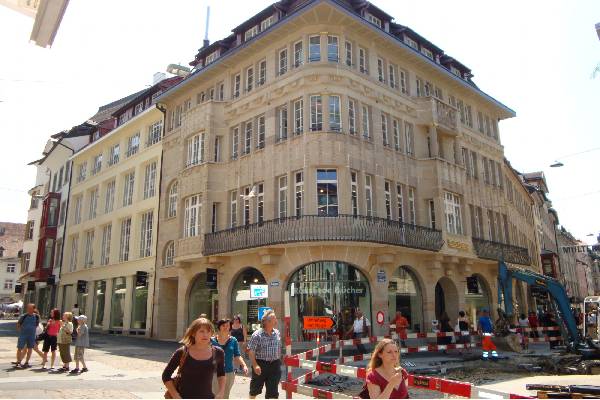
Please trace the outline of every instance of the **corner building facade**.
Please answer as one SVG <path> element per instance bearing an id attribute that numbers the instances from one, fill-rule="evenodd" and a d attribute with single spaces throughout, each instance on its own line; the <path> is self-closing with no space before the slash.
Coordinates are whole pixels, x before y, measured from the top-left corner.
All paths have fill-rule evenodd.
<path id="1" fill-rule="evenodd" d="M 529 256 L 537 253 L 530 202 L 522 198 L 521 209 L 507 199 L 506 179 L 516 180 L 505 165 L 497 121 L 514 116 L 514 112 L 478 89 L 471 80 L 470 70 L 409 28 L 392 22 L 392 17 L 366 1 L 359 9 L 344 1 L 318 0 L 314 1 L 280 1 L 233 30 L 232 36 L 203 47 L 195 57 L 193 73 L 157 99 L 167 112 L 163 154 L 154 327 L 157 338 L 180 338 L 187 324 L 204 312 L 213 319 L 240 314 L 251 330 L 258 326 L 258 308 L 268 305 L 283 317 L 285 296 L 289 296 L 294 341 L 310 338 L 310 333 L 302 330 L 302 316 L 328 315 L 336 318 L 338 327 L 348 330 L 358 307 L 373 321 L 380 310 L 385 316 L 383 325 L 374 324 L 374 334 L 384 334 L 397 309 L 408 317 L 412 331 L 426 331 L 444 311 L 455 320 L 460 309 L 466 310 L 474 321 L 479 310 L 497 305 L 497 261 L 501 259 L 539 271 Z M 268 299 L 254 299 L 250 297 L 250 284 L 268 284 Z M 528 295 L 519 300 L 525 310 L 529 307 Z"/>

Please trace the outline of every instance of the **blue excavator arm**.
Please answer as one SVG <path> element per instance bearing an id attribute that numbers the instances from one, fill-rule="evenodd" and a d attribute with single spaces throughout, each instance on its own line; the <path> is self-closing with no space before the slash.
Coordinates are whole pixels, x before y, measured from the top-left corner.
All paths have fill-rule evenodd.
<path id="1" fill-rule="evenodd" d="M 555 303 L 560 314 L 556 320 L 563 322 L 569 336 L 570 342 L 577 344 L 582 343 L 582 339 L 577 328 L 576 321 L 571 311 L 570 306 L 569 299 L 565 289 L 556 279 L 524 269 L 510 268 L 502 261 L 499 262 L 498 286 L 498 300 L 503 299 L 504 306 L 506 314 L 510 316 L 513 315 L 512 293 L 512 279 L 522 281 L 533 287 L 541 288 L 550 294 Z"/>

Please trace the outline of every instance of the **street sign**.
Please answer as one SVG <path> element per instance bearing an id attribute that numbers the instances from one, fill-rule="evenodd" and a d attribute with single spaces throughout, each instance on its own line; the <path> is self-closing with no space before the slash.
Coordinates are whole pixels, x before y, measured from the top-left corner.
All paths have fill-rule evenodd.
<path id="1" fill-rule="evenodd" d="M 280 281 L 278 280 L 273 280 L 272 282 L 271 280 L 270 286 L 273 287 L 279 287 L 280 285 Z"/>
<path id="2" fill-rule="evenodd" d="M 250 284 L 250 298 L 253 299 L 259 299 L 268 298 L 268 285 L 262 284 L 256 285 L 252 284 L 251 286 Z"/>
<path id="3" fill-rule="evenodd" d="M 385 283 L 387 279 L 386 280 L 386 275 L 385 270 L 379 270 L 377 273 L 377 282 L 380 283 Z"/>
<path id="4" fill-rule="evenodd" d="M 272 310 L 272 308 L 270 307 L 259 307 L 258 310 L 258 321 L 261 321 L 262 319 L 262 318 L 267 311 Z"/>
<path id="5" fill-rule="evenodd" d="M 382 311 L 378 311 L 376 315 L 376 320 L 379 325 L 383 325 L 384 323 L 384 313 Z"/>
<path id="6" fill-rule="evenodd" d="M 330 317 L 326 317 L 305 316 L 303 319 L 303 330 L 329 330 L 335 325 L 335 321 Z"/>

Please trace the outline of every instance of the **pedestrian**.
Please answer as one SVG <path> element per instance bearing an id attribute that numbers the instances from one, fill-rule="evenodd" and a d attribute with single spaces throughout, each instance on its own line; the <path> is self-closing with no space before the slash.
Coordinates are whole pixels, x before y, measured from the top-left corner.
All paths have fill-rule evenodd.
<path id="1" fill-rule="evenodd" d="M 276 313 L 272 310 L 268 310 L 264 314 L 261 320 L 261 328 L 257 329 L 252 335 L 248 344 L 249 356 L 252 366 L 252 374 L 250 385 L 249 398 L 254 399 L 258 395 L 262 393 L 263 385 L 266 389 L 265 398 L 278 398 L 279 394 L 278 389 L 281 372 L 281 338 L 279 330 L 275 328 L 277 325 Z"/>
<path id="2" fill-rule="evenodd" d="M 371 324 L 367 317 L 364 316 L 362 311 L 357 308 L 356 311 L 356 316 L 350 329 L 346 334 L 354 339 L 358 339 L 357 348 L 358 354 L 364 354 L 367 352 L 364 346 L 360 341 L 363 337 L 370 337 L 370 330 Z"/>
<path id="3" fill-rule="evenodd" d="M 75 348 L 74 357 L 76 365 L 75 369 L 71 371 L 71 374 L 75 374 L 79 373 L 79 365 L 81 361 L 82 367 L 81 372 L 83 373 L 88 371 L 85 361 L 84 356 L 85 350 L 89 345 L 89 332 L 87 324 L 87 317 L 83 314 L 76 317 L 75 318 L 78 324 L 76 331 L 77 335 L 75 342 Z"/>
<path id="4" fill-rule="evenodd" d="M 228 319 L 222 319 L 217 322 L 217 335 L 211 339 L 212 345 L 221 348 L 224 352 L 225 389 L 223 398 L 229 398 L 231 389 L 235 381 L 234 362 L 239 366 L 245 375 L 248 375 L 248 369 L 244 361 L 241 356 L 238 343 L 236 338 L 230 335 L 231 327 L 231 321 Z M 213 392 L 218 392 L 218 384 L 217 379 L 213 379 Z"/>
<path id="5" fill-rule="evenodd" d="M 404 399 L 409 397 L 407 386 L 408 372 L 400 366 L 400 350 L 395 342 L 391 339 L 384 339 L 376 345 L 367 368 L 367 374 L 365 386 L 359 396 L 362 398 L 381 399 Z"/>
<path id="6" fill-rule="evenodd" d="M 246 326 L 242 324 L 241 317 L 240 315 L 236 315 L 233 319 L 230 332 L 231 336 L 235 337 L 238 343 L 240 352 L 242 355 L 247 354 L 247 350 L 246 346 L 247 340 L 247 331 Z"/>
<path id="7" fill-rule="evenodd" d="M 61 359 L 63 365 L 60 371 L 64 372 L 69 371 L 70 368 L 69 365 L 72 360 L 70 348 L 72 341 L 73 326 L 72 321 L 72 313 L 70 312 L 63 313 L 61 324 L 57 338 L 57 342 Z"/>
<path id="8" fill-rule="evenodd" d="M 528 333 L 527 331 L 530 326 L 529 325 L 529 319 L 524 315 L 526 314 L 522 313 L 518 321 L 519 327 L 519 332 L 521 339 L 521 344 L 523 349 L 528 349 Z"/>
<path id="9" fill-rule="evenodd" d="M 225 383 L 224 354 L 223 350 L 211 344 L 211 337 L 214 333 L 214 328 L 211 322 L 205 318 L 198 318 L 191 323 L 180 342 L 182 346 L 173 353 L 169 362 L 162 373 L 162 380 L 167 389 L 166 398 L 215 398 L 212 388 L 213 375 L 217 374 L 218 384 L 218 390 L 216 394 L 216 399 L 224 396 Z M 177 377 L 172 376 L 177 368 Z"/>
<path id="10" fill-rule="evenodd" d="M 447 336 L 454 331 L 450 322 L 450 319 L 445 311 L 440 315 L 440 331 L 445 336 L 437 336 L 437 345 L 446 345 L 450 344 L 452 340 L 452 336 Z M 447 354 L 447 349 L 444 349 L 442 353 Z"/>
<path id="11" fill-rule="evenodd" d="M 539 325 L 538 318 L 535 311 L 530 311 L 529 314 L 528 318 L 529 326 L 531 330 L 530 334 L 530 338 L 539 338 L 539 334 L 538 329 Z"/>
<path id="12" fill-rule="evenodd" d="M 459 317 L 457 321 L 457 325 L 459 337 L 458 343 L 463 344 L 466 350 L 470 342 L 470 327 L 469 320 L 465 312 L 461 310 L 459 313 Z M 462 354 L 461 350 L 458 354 Z"/>
<path id="13" fill-rule="evenodd" d="M 409 323 L 406 317 L 403 316 L 401 311 L 396 311 L 396 315 L 394 321 L 396 334 L 399 336 L 402 347 L 406 347 L 405 341 L 407 338 L 407 328 L 409 327 Z"/>
<path id="14" fill-rule="evenodd" d="M 493 324 L 487 309 L 483 309 L 480 317 L 478 321 L 478 332 L 482 339 L 482 351 L 483 349 L 482 357 L 485 361 L 489 359 L 489 352 L 491 352 L 492 360 L 497 360 L 498 358 L 497 348 L 496 347 L 492 340 L 493 332 Z"/>
<path id="15" fill-rule="evenodd" d="M 43 350 L 44 357 L 43 358 L 42 369 L 46 369 L 46 364 L 48 361 L 48 352 L 51 351 L 51 356 L 50 369 L 53 369 L 56 356 L 57 344 L 57 338 L 61 325 L 60 319 L 61 319 L 60 311 L 56 308 L 51 311 L 50 317 L 47 322 L 46 327 L 44 341 L 42 350 Z"/>
<path id="16" fill-rule="evenodd" d="M 29 368 L 30 366 L 29 362 L 36 339 L 36 330 L 40 321 L 39 315 L 34 313 L 35 305 L 30 303 L 25 308 L 26 313 L 20 316 L 17 322 L 17 330 L 19 333 L 17 345 L 16 362 L 13 362 L 16 368 Z M 25 363 L 21 364 L 24 357 L 25 359 Z"/>
<path id="17" fill-rule="evenodd" d="M 71 311 L 73 317 L 75 317 L 80 315 L 80 311 L 79 307 L 77 303 L 75 303 Z"/>
<path id="18" fill-rule="evenodd" d="M 36 337 L 33 349 L 32 350 L 42 359 L 42 363 L 43 365 L 44 356 L 43 352 L 39 349 L 39 343 L 43 341 L 45 336 L 45 329 L 42 323 L 41 322 L 41 318 L 40 313 L 37 307 L 35 305 L 34 307 L 34 313 L 38 318 L 38 324 L 36 328 Z"/>

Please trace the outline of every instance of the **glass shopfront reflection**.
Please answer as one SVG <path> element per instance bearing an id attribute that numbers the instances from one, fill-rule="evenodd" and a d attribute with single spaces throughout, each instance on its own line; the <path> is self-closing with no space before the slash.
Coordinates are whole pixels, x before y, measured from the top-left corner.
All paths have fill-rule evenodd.
<path id="1" fill-rule="evenodd" d="M 203 314 L 205 314 L 210 321 L 214 320 L 218 314 L 218 291 L 207 286 L 207 273 L 200 273 L 195 280 L 189 294 L 188 305 L 188 325 Z"/>
<path id="2" fill-rule="evenodd" d="M 421 332 L 423 325 L 423 315 L 422 294 L 421 289 L 415 276 L 407 267 L 402 266 L 397 269 L 389 281 L 388 288 L 388 299 L 390 322 L 394 324 L 394 319 L 397 311 L 402 312 L 402 315 L 409 321 L 409 332 Z"/>
<path id="3" fill-rule="evenodd" d="M 125 277 L 113 278 L 112 296 L 111 303 L 110 328 L 123 328 L 123 323 L 125 303 L 126 291 L 126 282 Z"/>
<path id="4" fill-rule="evenodd" d="M 328 316 L 336 320 L 336 326 L 326 333 L 335 333 L 345 335 L 351 328 L 357 309 L 362 310 L 365 316 L 373 323 L 371 316 L 371 305 L 370 288 L 367 278 L 357 268 L 342 262 L 328 261 L 308 264 L 295 273 L 288 284 L 290 299 L 291 323 L 291 335 L 293 340 L 312 340 L 311 332 L 304 331 L 302 322 L 304 316 Z"/>
<path id="5" fill-rule="evenodd" d="M 104 312 L 105 305 L 106 287 L 106 281 L 103 280 L 94 282 L 94 305 L 93 318 L 92 323 L 94 328 L 103 328 Z"/>

